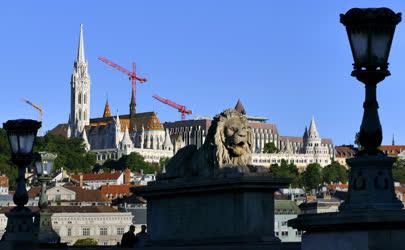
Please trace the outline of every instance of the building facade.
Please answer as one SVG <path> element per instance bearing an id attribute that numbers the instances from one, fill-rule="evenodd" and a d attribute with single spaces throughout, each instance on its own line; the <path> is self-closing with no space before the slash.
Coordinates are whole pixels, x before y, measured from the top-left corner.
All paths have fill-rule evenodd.
<path id="1" fill-rule="evenodd" d="M 127 155 L 133 152 L 139 153 L 149 162 L 158 162 L 162 157 L 173 157 L 173 146 L 169 136 L 164 129 L 155 112 L 149 112 L 137 113 L 134 93 L 132 93 L 129 108 L 129 114 L 111 116 L 109 104 L 107 100 L 102 117 L 94 118 L 90 118 L 90 79 L 88 67 L 88 63 L 85 57 L 85 53 L 83 33 L 83 26 L 81 26 L 76 60 L 75 60 L 70 83 L 71 96 L 70 103 L 71 108 L 68 123 L 58 125 L 49 132 L 68 137 L 82 137 L 86 150 L 96 153 L 97 163 L 101 164 L 110 159 L 113 160 L 119 159 L 122 155 Z"/>
<path id="2" fill-rule="evenodd" d="M 62 243 L 66 243 L 69 245 L 73 245 L 77 240 L 87 238 L 95 239 L 98 243 L 98 245 L 114 246 L 121 241 L 122 235 L 129 230 L 130 225 L 132 225 L 133 215 L 129 212 L 121 212 L 111 207 L 103 206 L 89 206 L 85 207 L 75 206 L 70 206 L 66 207 L 62 206 L 50 206 L 48 208 L 52 214 L 51 221 L 53 230 L 60 236 Z M 0 237 L 4 234 L 7 223 L 7 217 L 3 214 L 11 208 L 0 208 Z M 37 208 L 32 208 L 32 210 L 37 211 Z"/>
<path id="3" fill-rule="evenodd" d="M 305 128 L 304 133 L 302 137 L 288 136 L 281 136 L 275 124 L 266 123 L 267 118 L 247 115 L 242 103 L 239 100 L 234 108 L 247 117 L 250 126 L 252 130 L 252 164 L 265 166 L 269 167 L 273 164 L 280 164 L 281 160 L 285 160 L 289 163 L 292 163 L 302 170 L 309 164 L 314 163 L 318 163 L 323 167 L 330 164 L 333 160 L 334 156 L 334 148 L 332 140 L 320 137 L 314 118 L 310 122 L 309 129 Z M 212 122 L 212 118 L 196 118 L 198 119 L 164 123 L 165 130 L 168 130 L 173 142 L 174 148 L 174 152 L 180 148 L 187 145 L 195 145 L 199 147 L 204 143 L 207 132 Z M 264 153 L 266 143 L 273 143 L 279 151 L 276 153 Z"/>
<path id="4" fill-rule="evenodd" d="M 276 236 L 283 242 L 300 242 L 301 238 L 302 232 L 292 228 L 288 226 L 288 220 L 295 219 L 300 214 L 300 210 L 294 201 L 290 200 L 274 200 L 274 216 L 275 222 L 274 231 Z"/>

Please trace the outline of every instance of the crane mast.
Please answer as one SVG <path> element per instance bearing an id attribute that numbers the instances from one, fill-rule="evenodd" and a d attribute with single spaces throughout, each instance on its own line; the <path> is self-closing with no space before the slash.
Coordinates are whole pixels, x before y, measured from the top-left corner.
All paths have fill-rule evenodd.
<path id="1" fill-rule="evenodd" d="M 134 63 L 132 63 L 132 71 L 130 71 L 127 69 L 113 62 L 105 57 L 98 57 L 99 60 L 116 69 L 119 71 L 120 71 L 128 76 L 132 83 L 132 97 L 134 100 L 136 106 L 136 81 L 139 81 L 140 83 L 144 83 L 148 80 L 146 78 L 138 77 L 136 73 L 136 64 Z"/>
<path id="2" fill-rule="evenodd" d="M 29 105 L 35 109 L 39 112 L 39 121 L 43 122 L 42 121 L 43 115 L 43 110 L 41 106 L 34 103 L 28 100 L 29 99 L 22 98 L 22 101 Z"/>

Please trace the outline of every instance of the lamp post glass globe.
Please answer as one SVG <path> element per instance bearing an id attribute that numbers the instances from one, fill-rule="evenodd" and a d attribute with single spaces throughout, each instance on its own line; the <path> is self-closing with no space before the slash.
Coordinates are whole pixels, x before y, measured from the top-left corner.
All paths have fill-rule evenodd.
<path id="1" fill-rule="evenodd" d="M 41 122 L 33 120 L 25 119 L 20 119 L 18 120 L 10 120 L 3 124 L 3 128 L 6 130 L 10 145 L 11 150 L 13 155 L 24 154 L 28 154 L 32 153 L 33 146 L 38 129 L 41 127 Z"/>
<path id="2" fill-rule="evenodd" d="M 340 21 L 346 28 L 354 61 L 354 68 L 352 75 L 365 84 L 365 100 L 363 105 L 364 111 L 359 134 L 359 141 L 363 149 L 359 154 L 369 154 L 373 155 L 380 154 L 378 148 L 381 144 L 382 140 L 382 128 L 379 120 L 376 87 L 378 83 L 385 79 L 385 77 L 390 75 L 388 68 L 388 59 L 396 25 L 401 21 L 401 13 L 396 13 L 387 8 L 367 8 L 363 9 L 357 8 L 352 8 L 345 14 L 340 14 Z"/>
<path id="3" fill-rule="evenodd" d="M 401 13 L 396 13 L 387 8 L 368 8 L 362 9 L 358 8 L 354 8 L 349 10 L 346 14 L 340 14 L 340 22 L 345 25 L 347 32 L 354 60 L 354 69 L 359 71 L 364 70 L 378 70 L 385 71 L 386 75 L 389 75 L 388 69 L 388 59 L 396 25 L 401 21 Z"/>
<path id="4" fill-rule="evenodd" d="M 6 130 L 11 150 L 11 158 L 13 162 L 18 166 L 18 175 L 16 189 L 13 198 L 14 203 L 17 205 L 17 208 L 22 209 L 28 201 L 28 196 L 27 191 L 25 185 L 25 168 L 32 162 L 33 158 L 32 152 L 34 143 L 38 129 L 41 127 L 41 122 L 33 120 L 25 119 L 21 119 L 17 120 L 10 120 L 3 124 L 3 128 Z"/>
<path id="5" fill-rule="evenodd" d="M 36 154 L 36 163 L 35 161 L 36 172 L 38 176 L 44 176 L 49 175 L 52 171 L 55 158 L 56 160 L 57 155 L 46 152 L 40 152 Z"/>

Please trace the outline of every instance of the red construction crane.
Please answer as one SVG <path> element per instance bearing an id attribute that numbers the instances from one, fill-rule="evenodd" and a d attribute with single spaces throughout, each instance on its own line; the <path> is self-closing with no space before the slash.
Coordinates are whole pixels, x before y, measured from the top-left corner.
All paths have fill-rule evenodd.
<path id="1" fill-rule="evenodd" d="M 183 119 L 184 121 L 186 114 L 188 115 L 192 114 L 192 111 L 187 109 L 185 106 L 181 105 L 178 104 L 168 99 L 163 98 L 157 95 L 153 95 L 153 99 L 154 98 L 159 101 L 165 104 L 177 109 L 181 114 L 182 121 Z"/>
<path id="2" fill-rule="evenodd" d="M 105 63 L 122 72 L 127 75 L 132 82 L 132 92 L 133 98 L 136 105 L 136 83 L 137 79 L 140 83 L 143 83 L 147 81 L 147 79 L 139 77 L 136 74 L 136 65 L 137 64 L 133 63 L 132 64 L 133 67 L 132 72 L 124 68 L 119 65 L 114 63 L 105 57 L 98 57 L 98 59 Z"/>

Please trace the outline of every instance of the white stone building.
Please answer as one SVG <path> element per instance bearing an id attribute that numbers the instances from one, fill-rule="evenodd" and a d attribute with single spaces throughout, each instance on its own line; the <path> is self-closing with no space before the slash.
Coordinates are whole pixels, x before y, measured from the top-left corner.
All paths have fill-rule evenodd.
<path id="1" fill-rule="evenodd" d="M 240 100 L 238 100 L 235 109 L 244 114 L 247 118 L 252 131 L 252 164 L 266 166 L 270 167 L 273 164 L 280 164 L 281 160 L 285 160 L 289 163 L 292 163 L 302 170 L 309 164 L 314 163 L 318 163 L 322 166 L 330 165 L 334 157 L 334 147 L 331 140 L 321 138 L 317 129 L 314 118 L 311 119 L 309 129 L 305 128 L 303 137 L 285 136 L 280 135 L 275 124 L 266 123 L 267 119 L 263 117 L 248 116 Z M 185 145 L 195 145 L 199 147 L 204 143 L 207 132 L 211 124 L 212 119 L 208 118 L 200 118 L 202 119 L 179 121 L 163 124 L 176 142 L 174 144 L 175 151 Z M 268 143 L 273 143 L 279 151 L 278 153 L 264 153 L 264 146 Z"/>
<path id="2" fill-rule="evenodd" d="M 71 87 L 71 109 L 68 123 L 58 125 L 50 132 L 69 137 L 79 137 L 83 138 L 86 149 L 96 153 L 97 157 L 97 163 L 102 163 L 109 159 L 118 159 L 123 155 L 127 155 L 134 151 L 144 156 L 146 161 L 153 162 L 159 162 L 161 157 L 173 157 L 173 146 L 167 131 L 164 130 L 155 112 L 150 112 L 136 113 L 136 106 L 134 93 L 132 93 L 130 103 L 129 114 L 111 116 L 110 107 L 108 101 L 106 103 L 103 116 L 98 118 L 90 118 L 90 77 L 88 71 L 88 63 L 85 57 L 84 41 L 83 34 L 83 26 L 81 26 L 77 54 L 70 83 Z"/>
<path id="3" fill-rule="evenodd" d="M 274 200 L 274 231 L 276 236 L 283 242 L 301 242 L 302 231 L 299 231 L 288 226 L 288 222 L 289 220 L 297 218 L 298 214 L 300 214 L 300 210 L 294 201 L 290 200 Z"/>
<path id="4" fill-rule="evenodd" d="M 87 206 L 83 207 L 77 206 L 50 206 L 49 209 L 52 214 L 51 221 L 53 230 L 61 237 L 61 242 L 72 246 L 77 240 L 85 238 L 92 238 L 98 241 L 98 245 L 116 245 L 121 240 L 123 233 L 128 231 L 133 221 L 133 215 L 129 212 L 120 212 L 112 207 L 102 206 Z M 7 223 L 7 217 L 3 214 L 11 208 L 0 208 L 0 238 L 5 230 Z M 37 208 L 31 208 L 36 212 Z"/>

